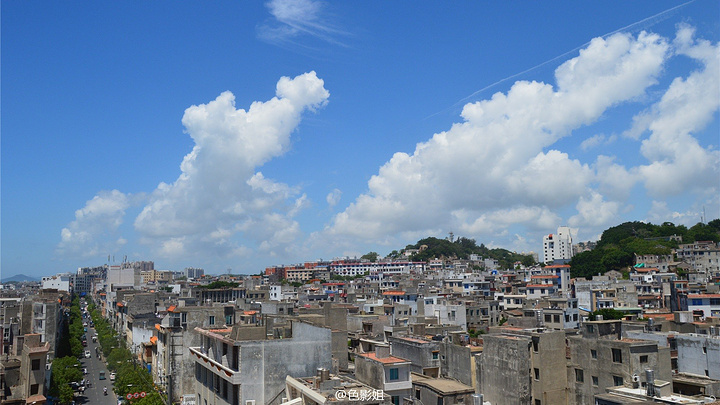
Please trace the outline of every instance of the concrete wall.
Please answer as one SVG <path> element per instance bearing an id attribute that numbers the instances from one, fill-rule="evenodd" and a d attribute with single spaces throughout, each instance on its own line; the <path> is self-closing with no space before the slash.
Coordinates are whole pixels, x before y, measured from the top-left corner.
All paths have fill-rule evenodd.
<path id="1" fill-rule="evenodd" d="M 713 379 L 720 380 L 720 339 L 701 336 L 680 335 L 676 335 L 678 355 L 678 371 L 680 372 L 704 376 L 708 376 Z"/>
<path id="2" fill-rule="evenodd" d="M 243 341 L 240 350 L 240 367 L 242 374 L 242 403 L 248 400 L 255 400 L 257 404 L 265 404 L 269 405 L 280 403 L 285 387 L 285 377 L 289 375 L 293 377 L 304 377 L 315 375 L 318 368 L 331 368 L 331 330 L 311 325 L 301 322 L 293 322 L 293 337 L 289 339 L 268 340 L 260 341 Z"/>
<path id="3" fill-rule="evenodd" d="M 469 346 L 462 346 L 451 343 L 442 343 L 441 348 L 441 375 L 447 377 L 455 379 L 469 386 L 474 386 L 475 382 L 474 374 L 475 370 L 471 351 Z"/>
<path id="4" fill-rule="evenodd" d="M 530 338 L 495 335 L 484 335 L 484 349 L 481 358 L 480 374 L 479 378 L 480 386 L 480 393 L 484 395 L 484 400 L 496 405 L 531 405 L 531 378 L 528 371 L 532 372 L 529 352 Z"/>
<path id="5" fill-rule="evenodd" d="M 391 351 L 392 355 L 409 360 L 411 362 L 410 371 L 423 374 L 423 369 L 435 367 L 439 369 L 440 365 L 440 342 L 435 341 L 419 342 L 390 337 L 389 340 L 391 347 Z M 433 358 L 433 351 L 438 353 L 435 360 Z"/>

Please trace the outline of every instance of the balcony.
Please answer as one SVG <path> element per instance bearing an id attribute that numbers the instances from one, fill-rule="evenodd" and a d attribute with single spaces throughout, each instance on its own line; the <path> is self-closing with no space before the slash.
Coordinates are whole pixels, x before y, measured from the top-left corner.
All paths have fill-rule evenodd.
<path id="1" fill-rule="evenodd" d="M 203 352 L 200 347 L 191 347 L 190 351 L 193 356 L 195 361 L 215 374 L 232 384 L 240 384 L 241 380 L 241 376 L 240 371 L 235 371 L 219 362 L 216 361 Z"/>

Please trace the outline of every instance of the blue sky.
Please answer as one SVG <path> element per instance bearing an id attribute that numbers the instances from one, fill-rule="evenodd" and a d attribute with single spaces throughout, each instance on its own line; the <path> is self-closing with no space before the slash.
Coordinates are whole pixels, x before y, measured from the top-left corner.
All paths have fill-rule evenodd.
<path id="1" fill-rule="evenodd" d="M 2 15 L 2 276 L 23 273 L 38 276 L 106 263 L 108 257 L 155 261 L 157 269 L 205 268 L 209 272 L 257 273 L 267 266 L 375 252 L 385 254 L 427 236 L 445 237 L 449 231 L 492 246 L 527 252 L 540 250 L 542 235 L 567 224 L 577 231 L 576 240 L 595 240 L 605 228 L 631 220 L 696 224 L 704 207 L 708 220 L 719 217 L 720 6 L 714 1 L 699 0 L 679 6 L 673 1 L 599 2 L 448 2 L 336 2 L 279 0 L 268 2 L 3 2 Z"/>

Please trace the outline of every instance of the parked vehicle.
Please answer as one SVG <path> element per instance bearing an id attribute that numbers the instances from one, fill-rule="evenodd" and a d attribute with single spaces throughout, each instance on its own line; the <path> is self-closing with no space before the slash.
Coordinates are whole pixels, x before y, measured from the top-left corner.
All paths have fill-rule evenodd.
<path id="1" fill-rule="evenodd" d="M 115 380 L 116 374 L 115 372 L 111 372 L 110 375 L 110 380 L 113 381 Z"/>
<path id="2" fill-rule="evenodd" d="M 91 356 L 91 354 L 89 350 L 86 350 L 84 353 L 85 358 L 90 358 Z"/>
<path id="3" fill-rule="evenodd" d="M 106 378 L 106 376 L 105 371 L 100 371 L 99 374 L 99 380 L 105 380 Z"/>

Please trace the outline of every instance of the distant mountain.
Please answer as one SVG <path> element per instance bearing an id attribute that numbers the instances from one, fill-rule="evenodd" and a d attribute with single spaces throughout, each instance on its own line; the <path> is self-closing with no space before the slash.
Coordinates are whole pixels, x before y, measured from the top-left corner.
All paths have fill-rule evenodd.
<path id="1" fill-rule="evenodd" d="M 35 282 L 39 282 L 40 280 L 36 278 L 22 274 L 18 274 L 13 276 L 5 278 L 4 278 L 0 281 L 4 283 L 9 282 L 14 282 L 12 281 L 19 282 L 28 281 Z"/>

